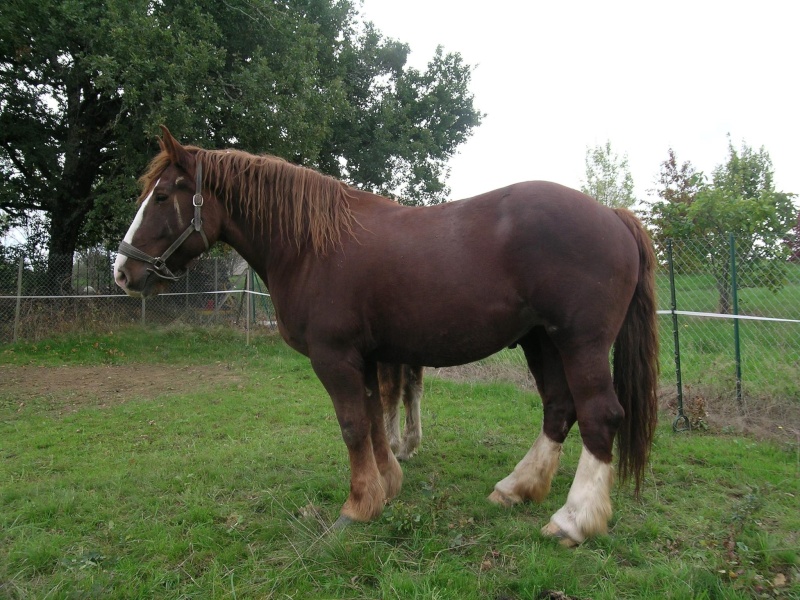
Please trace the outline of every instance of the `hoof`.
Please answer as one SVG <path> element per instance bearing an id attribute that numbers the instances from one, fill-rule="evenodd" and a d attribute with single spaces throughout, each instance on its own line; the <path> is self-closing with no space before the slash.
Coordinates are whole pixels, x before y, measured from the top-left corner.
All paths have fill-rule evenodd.
<path id="1" fill-rule="evenodd" d="M 395 452 L 395 456 L 398 461 L 406 461 L 410 459 L 414 456 L 415 452 L 416 451 L 412 451 L 408 452 L 404 450 Z"/>
<path id="2" fill-rule="evenodd" d="M 560 545 L 567 548 L 576 548 L 581 542 L 575 540 L 571 537 L 562 529 L 551 521 L 547 525 L 542 528 L 541 533 L 546 537 L 550 537 L 558 540 Z"/>
<path id="3" fill-rule="evenodd" d="M 336 522 L 331 526 L 330 531 L 335 532 L 339 532 L 344 530 L 350 524 L 356 522 L 352 519 L 344 515 L 340 515 Z"/>
<path id="4" fill-rule="evenodd" d="M 488 500 L 497 505 L 505 507 L 511 507 L 520 502 L 521 501 L 512 496 L 507 495 L 496 489 L 489 495 Z"/>

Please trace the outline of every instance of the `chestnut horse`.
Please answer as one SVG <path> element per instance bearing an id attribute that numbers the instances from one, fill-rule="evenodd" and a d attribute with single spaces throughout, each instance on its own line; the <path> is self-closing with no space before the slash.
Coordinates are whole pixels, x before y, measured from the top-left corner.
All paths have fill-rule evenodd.
<path id="1" fill-rule="evenodd" d="M 605 207 L 582 193 L 548 182 L 520 183 L 464 200 L 427 207 L 407 207 L 274 157 L 181 146 L 164 127 L 161 149 L 142 178 L 143 197 L 115 264 L 115 281 L 132 296 L 151 296 L 167 289 L 176 272 L 219 240 L 235 248 L 266 282 L 276 309 L 279 331 L 289 345 L 306 356 L 332 400 L 351 464 L 350 492 L 336 525 L 373 519 L 400 490 L 403 474 L 387 440 L 377 374 L 377 363 L 437 366 L 456 365 L 475 361 L 510 346 L 521 346 L 544 403 L 542 433 L 510 474 L 497 483 L 489 499 L 502 505 L 545 498 L 558 465 L 562 441 L 577 420 L 583 448 L 566 502 L 541 530 L 570 546 L 606 530 L 611 514 L 612 450 L 616 438 L 620 477 L 633 477 L 639 490 L 656 426 L 657 340 L 654 283 L 655 256 L 648 235 L 630 211 Z M 613 346 L 613 375 L 608 361 Z"/>

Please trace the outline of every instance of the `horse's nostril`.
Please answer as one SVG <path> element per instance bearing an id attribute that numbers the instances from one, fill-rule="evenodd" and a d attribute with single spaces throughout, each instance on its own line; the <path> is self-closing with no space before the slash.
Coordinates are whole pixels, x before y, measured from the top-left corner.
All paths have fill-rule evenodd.
<path id="1" fill-rule="evenodd" d="M 121 270 L 117 270 L 115 276 L 115 280 L 117 285 L 124 288 L 126 285 L 128 280 L 125 272 Z"/>

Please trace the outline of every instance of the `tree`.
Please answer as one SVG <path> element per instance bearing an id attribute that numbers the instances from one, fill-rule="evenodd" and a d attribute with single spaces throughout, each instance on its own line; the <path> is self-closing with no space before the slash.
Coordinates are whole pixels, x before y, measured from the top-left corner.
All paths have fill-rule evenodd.
<path id="1" fill-rule="evenodd" d="M 792 262 L 796 263 L 800 262 L 800 213 L 798 213 L 796 224 L 792 231 L 786 239 L 786 243 L 789 249 L 790 254 L 789 259 Z"/>
<path id="2" fill-rule="evenodd" d="M 663 249 L 668 238 L 684 239 L 692 236 L 691 221 L 688 217 L 688 212 L 698 193 L 705 186 L 705 177 L 703 173 L 696 170 L 690 162 L 686 161 L 679 166 L 675 151 L 671 147 L 668 151 L 668 158 L 661 164 L 661 168 L 657 181 L 658 187 L 647 191 L 655 194 L 660 200 L 653 204 L 650 211 L 643 215 L 649 227 L 651 235 L 657 247 Z"/>
<path id="3" fill-rule="evenodd" d="M 772 161 L 764 147 L 756 151 L 744 143 L 738 151 L 729 140 L 728 159 L 714 169 L 710 185 L 686 162 L 680 170 L 675 170 L 674 153 L 662 165 L 661 187 L 657 192 L 660 199 L 652 204 L 648 220 L 654 226 L 655 240 L 661 247 L 669 239 L 693 243 L 683 247 L 682 266 L 689 271 L 710 265 L 718 288 L 720 313 L 730 312 L 730 277 L 729 236 L 734 234 L 740 264 L 739 281 L 741 286 L 764 285 L 774 290 L 783 286 L 787 249 L 785 241 L 795 222 L 796 212 L 792 202 L 793 194 L 775 191 Z M 677 173 L 677 180 L 671 176 Z"/>
<path id="4" fill-rule="evenodd" d="M 437 203 L 445 200 L 449 191 L 444 184 L 447 174 L 446 163 L 457 147 L 467 139 L 480 120 L 473 107 L 473 98 L 468 89 L 471 73 L 459 54 L 447 54 L 439 47 L 425 72 L 402 68 L 408 53 L 408 47 L 394 42 L 381 47 L 379 35 L 371 27 L 365 32 L 363 46 L 366 50 L 357 56 L 347 57 L 352 61 L 345 83 L 348 96 L 360 99 L 337 117 L 333 133 L 325 145 L 324 157 L 344 157 L 346 161 L 327 162 L 323 167 L 327 172 L 385 195 L 393 196 L 408 204 Z M 378 83 L 381 73 L 375 73 L 375 62 L 393 77 Z M 372 63 L 365 62 L 367 56 Z"/>
<path id="5" fill-rule="evenodd" d="M 6 227 L 23 222 L 33 214 L 44 214 L 49 224 L 49 255 L 72 254 L 76 248 L 99 243 L 115 244 L 131 219 L 132 203 L 119 201 L 136 197 L 135 179 L 154 152 L 158 124 L 165 123 L 186 141 L 217 148 L 237 146 L 256 152 L 268 152 L 351 181 L 369 189 L 406 195 L 415 202 L 439 202 L 446 193 L 444 164 L 482 119 L 468 90 L 472 69 L 457 55 L 438 51 L 424 74 L 406 67 L 408 46 L 382 36 L 371 24 L 360 25 L 352 0 L 101 0 L 8 0 L 0 5 L 0 174 L 0 224 Z"/>
<path id="6" fill-rule="evenodd" d="M 612 151 L 611 144 L 608 140 L 605 145 L 592 148 L 587 148 L 585 160 L 585 180 L 581 187 L 581 191 L 593 197 L 606 206 L 629 208 L 636 202 L 633 179 L 629 169 L 627 155 L 620 157 Z"/>

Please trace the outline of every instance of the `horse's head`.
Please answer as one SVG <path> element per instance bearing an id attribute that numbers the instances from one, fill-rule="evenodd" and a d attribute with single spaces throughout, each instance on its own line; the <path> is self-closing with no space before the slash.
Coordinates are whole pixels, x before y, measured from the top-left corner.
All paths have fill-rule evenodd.
<path id="1" fill-rule="evenodd" d="M 160 141 L 162 152 L 154 160 L 149 171 L 143 178 L 145 187 L 138 211 L 120 246 L 114 269 L 116 283 L 131 296 L 153 296 L 167 289 L 171 281 L 176 280 L 190 262 L 210 247 L 219 236 L 220 218 L 216 200 L 202 189 L 202 164 L 197 158 L 197 149 L 180 145 L 166 128 L 162 126 L 164 136 Z"/>

